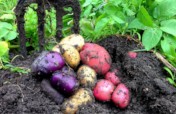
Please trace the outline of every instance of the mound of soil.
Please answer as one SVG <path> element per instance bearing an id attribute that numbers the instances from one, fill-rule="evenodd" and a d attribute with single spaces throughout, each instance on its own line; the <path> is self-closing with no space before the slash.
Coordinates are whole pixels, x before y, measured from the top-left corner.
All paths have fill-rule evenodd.
<path id="1" fill-rule="evenodd" d="M 127 108 L 122 110 L 118 108 L 111 102 L 105 103 L 97 101 L 91 104 L 86 105 L 81 107 L 77 113 L 78 114 L 132 114 L 176 114 L 176 89 L 167 82 L 163 70 L 163 66 L 152 53 L 146 52 L 138 52 L 136 59 L 132 59 L 128 57 L 127 52 L 136 49 L 140 49 L 141 47 L 133 41 L 128 40 L 124 37 L 113 36 L 109 36 L 109 37 L 99 42 L 98 43 L 107 49 L 111 56 L 113 61 L 112 68 L 116 68 L 120 69 L 119 78 L 120 76 L 121 81 L 127 85 L 131 92 L 131 99 L 130 104 Z M 61 109 L 61 105 L 56 104 L 53 100 L 43 93 L 41 87 L 41 81 L 35 78 L 30 74 L 26 74 L 14 73 L 4 70 L 0 70 L 0 114 L 58 114 L 62 114 Z M 31 68 L 30 67 L 31 64 L 38 55 L 37 53 L 28 56 L 24 61 L 20 58 L 15 60 L 13 64 L 23 67 Z"/>

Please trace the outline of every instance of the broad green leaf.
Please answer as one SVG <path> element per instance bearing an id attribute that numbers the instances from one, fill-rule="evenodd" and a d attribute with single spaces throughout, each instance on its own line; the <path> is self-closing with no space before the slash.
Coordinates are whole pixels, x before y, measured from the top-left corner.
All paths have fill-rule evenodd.
<path id="1" fill-rule="evenodd" d="M 171 19 L 169 20 L 163 21 L 162 20 L 160 29 L 165 32 L 174 36 L 176 36 L 176 19 Z"/>
<path id="2" fill-rule="evenodd" d="M 103 18 L 97 22 L 95 26 L 95 33 L 97 33 L 101 32 L 104 28 L 105 26 L 106 28 L 107 23 L 108 25 L 109 19 L 107 18 Z"/>
<path id="3" fill-rule="evenodd" d="M 4 54 L 8 52 L 9 48 L 8 47 L 8 43 L 4 41 L 0 41 L 0 57 L 4 55 Z"/>
<path id="4" fill-rule="evenodd" d="M 144 25 L 136 18 L 137 19 L 135 19 L 129 24 L 128 28 L 133 28 L 143 30 L 147 29 L 148 27 Z"/>
<path id="5" fill-rule="evenodd" d="M 92 2 L 92 0 L 85 0 L 85 3 L 81 6 L 84 7 L 85 7 L 91 4 Z"/>
<path id="6" fill-rule="evenodd" d="M 157 5 L 154 10 L 153 13 L 153 14 L 155 18 L 168 17 L 174 17 L 172 16 L 176 15 L 176 1 L 174 0 L 158 0 L 154 2 L 157 4 Z"/>
<path id="7" fill-rule="evenodd" d="M 162 31 L 159 29 L 155 28 L 151 28 L 146 30 L 145 30 L 142 36 L 142 42 L 146 50 L 150 50 L 156 46 L 159 42 L 161 38 L 162 34 Z"/>
<path id="8" fill-rule="evenodd" d="M 126 22 L 117 16 L 113 15 L 110 17 L 118 23 L 121 24 L 125 23 Z"/>
<path id="9" fill-rule="evenodd" d="M 176 45 L 176 37 L 174 41 L 174 39 L 172 39 L 172 37 L 168 35 L 164 35 L 164 39 L 161 41 L 161 45 L 162 49 L 163 50 L 165 54 L 169 54 L 175 56 L 176 56 L 176 52 L 175 51 L 176 47 L 175 43 Z"/>
<path id="10" fill-rule="evenodd" d="M 5 20 L 13 20 L 14 19 L 14 15 L 12 14 L 3 14 L 0 18 L 0 19 Z"/>
<path id="11" fill-rule="evenodd" d="M 8 34 L 9 30 L 8 30 L 4 28 L 0 28 L 0 40 L 5 36 Z"/>
<path id="12" fill-rule="evenodd" d="M 5 40 L 8 41 L 12 40 L 16 38 L 18 34 L 16 31 L 11 31 L 6 35 Z"/>
<path id="13" fill-rule="evenodd" d="M 10 23 L 4 22 L 0 22 L 0 28 L 13 29 L 13 27 Z"/>
<path id="14" fill-rule="evenodd" d="M 149 14 L 147 10 L 142 6 L 139 11 L 137 17 L 140 22 L 147 26 L 152 27 L 153 27 L 153 22 L 152 18 Z"/>
<path id="15" fill-rule="evenodd" d="M 90 5 L 87 7 L 86 8 L 83 14 L 84 14 L 85 18 L 86 17 L 90 16 L 91 11 L 93 7 L 94 6 Z"/>

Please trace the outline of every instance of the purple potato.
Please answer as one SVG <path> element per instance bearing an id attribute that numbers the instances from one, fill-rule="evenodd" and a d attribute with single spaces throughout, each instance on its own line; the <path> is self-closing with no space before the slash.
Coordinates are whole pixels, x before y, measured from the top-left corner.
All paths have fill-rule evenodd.
<path id="1" fill-rule="evenodd" d="M 45 75 L 50 74 L 57 70 L 59 70 L 63 68 L 65 64 L 65 62 L 63 58 L 59 53 L 51 51 L 50 52 L 46 51 L 43 52 L 36 58 L 32 64 L 31 69 L 32 73 L 34 73 L 36 75 Z"/>
<path id="2" fill-rule="evenodd" d="M 79 83 L 75 76 L 73 75 L 69 75 L 63 72 L 59 71 L 58 71 L 54 73 L 53 74 L 51 78 L 51 84 L 62 93 L 67 96 L 68 96 L 72 95 L 74 91 L 78 88 L 79 84 Z"/>
<path id="3" fill-rule="evenodd" d="M 77 77 L 76 74 L 72 68 L 67 66 L 65 66 L 60 70 L 66 75 L 71 75 Z"/>

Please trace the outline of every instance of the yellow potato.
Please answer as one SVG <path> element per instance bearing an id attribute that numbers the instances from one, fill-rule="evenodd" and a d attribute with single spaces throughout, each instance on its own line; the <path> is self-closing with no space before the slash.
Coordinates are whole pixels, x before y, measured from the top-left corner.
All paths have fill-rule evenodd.
<path id="1" fill-rule="evenodd" d="M 65 44 L 61 45 L 59 45 L 59 47 L 60 51 L 66 62 L 67 62 L 69 66 L 75 69 L 79 64 L 80 62 L 80 57 L 79 53 L 73 46 Z"/>
<path id="2" fill-rule="evenodd" d="M 66 37 L 61 40 L 59 44 L 66 44 L 71 45 L 77 49 L 79 52 L 81 50 L 85 42 L 84 43 L 84 39 L 81 35 L 77 34 L 73 34 L 71 35 Z"/>
<path id="3" fill-rule="evenodd" d="M 79 81 L 81 86 L 89 88 L 95 87 L 94 86 L 97 81 L 97 76 L 95 75 L 97 75 L 95 71 L 93 69 L 86 65 L 82 65 L 78 70 L 77 73 L 77 77 Z"/>
<path id="4" fill-rule="evenodd" d="M 60 51 L 59 44 L 55 46 L 52 48 L 52 52 L 53 51 L 60 53 L 62 53 Z"/>
<path id="5" fill-rule="evenodd" d="M 67 101 L 66 99 L 62 105 L 62 110 L 64 114 L 75 114 L 78 110 L 80 106 L 85 105 L 94 101 L 94 98 L 91 90 L 86 88 L 82 89 L 84 88 L 80 88 L 80 89 L 76 91 L 74 95 L 69 98 Z"/>

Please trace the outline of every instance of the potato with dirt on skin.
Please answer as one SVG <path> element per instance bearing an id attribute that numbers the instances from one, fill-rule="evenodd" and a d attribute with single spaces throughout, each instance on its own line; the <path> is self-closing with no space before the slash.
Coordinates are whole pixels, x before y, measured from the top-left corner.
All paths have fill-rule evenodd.
<path id="1" fill-rule="evenodd" d="M 79 65 L 80 61 L 80 57 L 79 53 L 73 46 L 65 44 L 61 44 L 63 45 L 59 45 L 59 47 L 60 51 L 66 62 L 67 64 L 68 62 L 68 65 L 74 69 Z"/>
<path id="2" fill-rule="evenodd" d="M 59 43 L 60 44 L 66 44 L 71 45 L 77 49 L 79 52 L 81 50 L 85 42 L 83 37 L 81 35 L 77 34 L 74 34 L 70 35 L 62 39 Z"/>
<path id="3" fill-rule="evenodd" d="M 78 70 L 77 73 L 77 77 L 79 81 L 81 86 L 85 87 L 90 88 L 94 87 L 97 81 L 97 79 L 96 75 L 97 75 L 95 71 L 96 70 L 94 70 L 90 67 L 86 65 L 82 65 Z"/>
<path id="4" fill-rule="evenodd" d="M 94 98 L 91 90 L 87 88 L 81 88 L 75 92 L 75 94 L 68 99 L 64 101 L 64 103 L 62 105 L 62 112 L 65 114 L 74 114 L 78 111 L 79 107 L 85 105 L 89 103 L 92 103 L 94 100 Z"/>
<path id="5" fill-rule="evenodd" d="M 89 66 L 95 70 L 97 74 L 104 75 L 108 72 L 112 63 L 111 57 L 108 52 L 105 48 L 97 44 L 93 43 L 85 43 L 85 44 L 82 48 L 81 53 L 80 51 L 80 56 L 82 63 L 83 63 Z"/>

